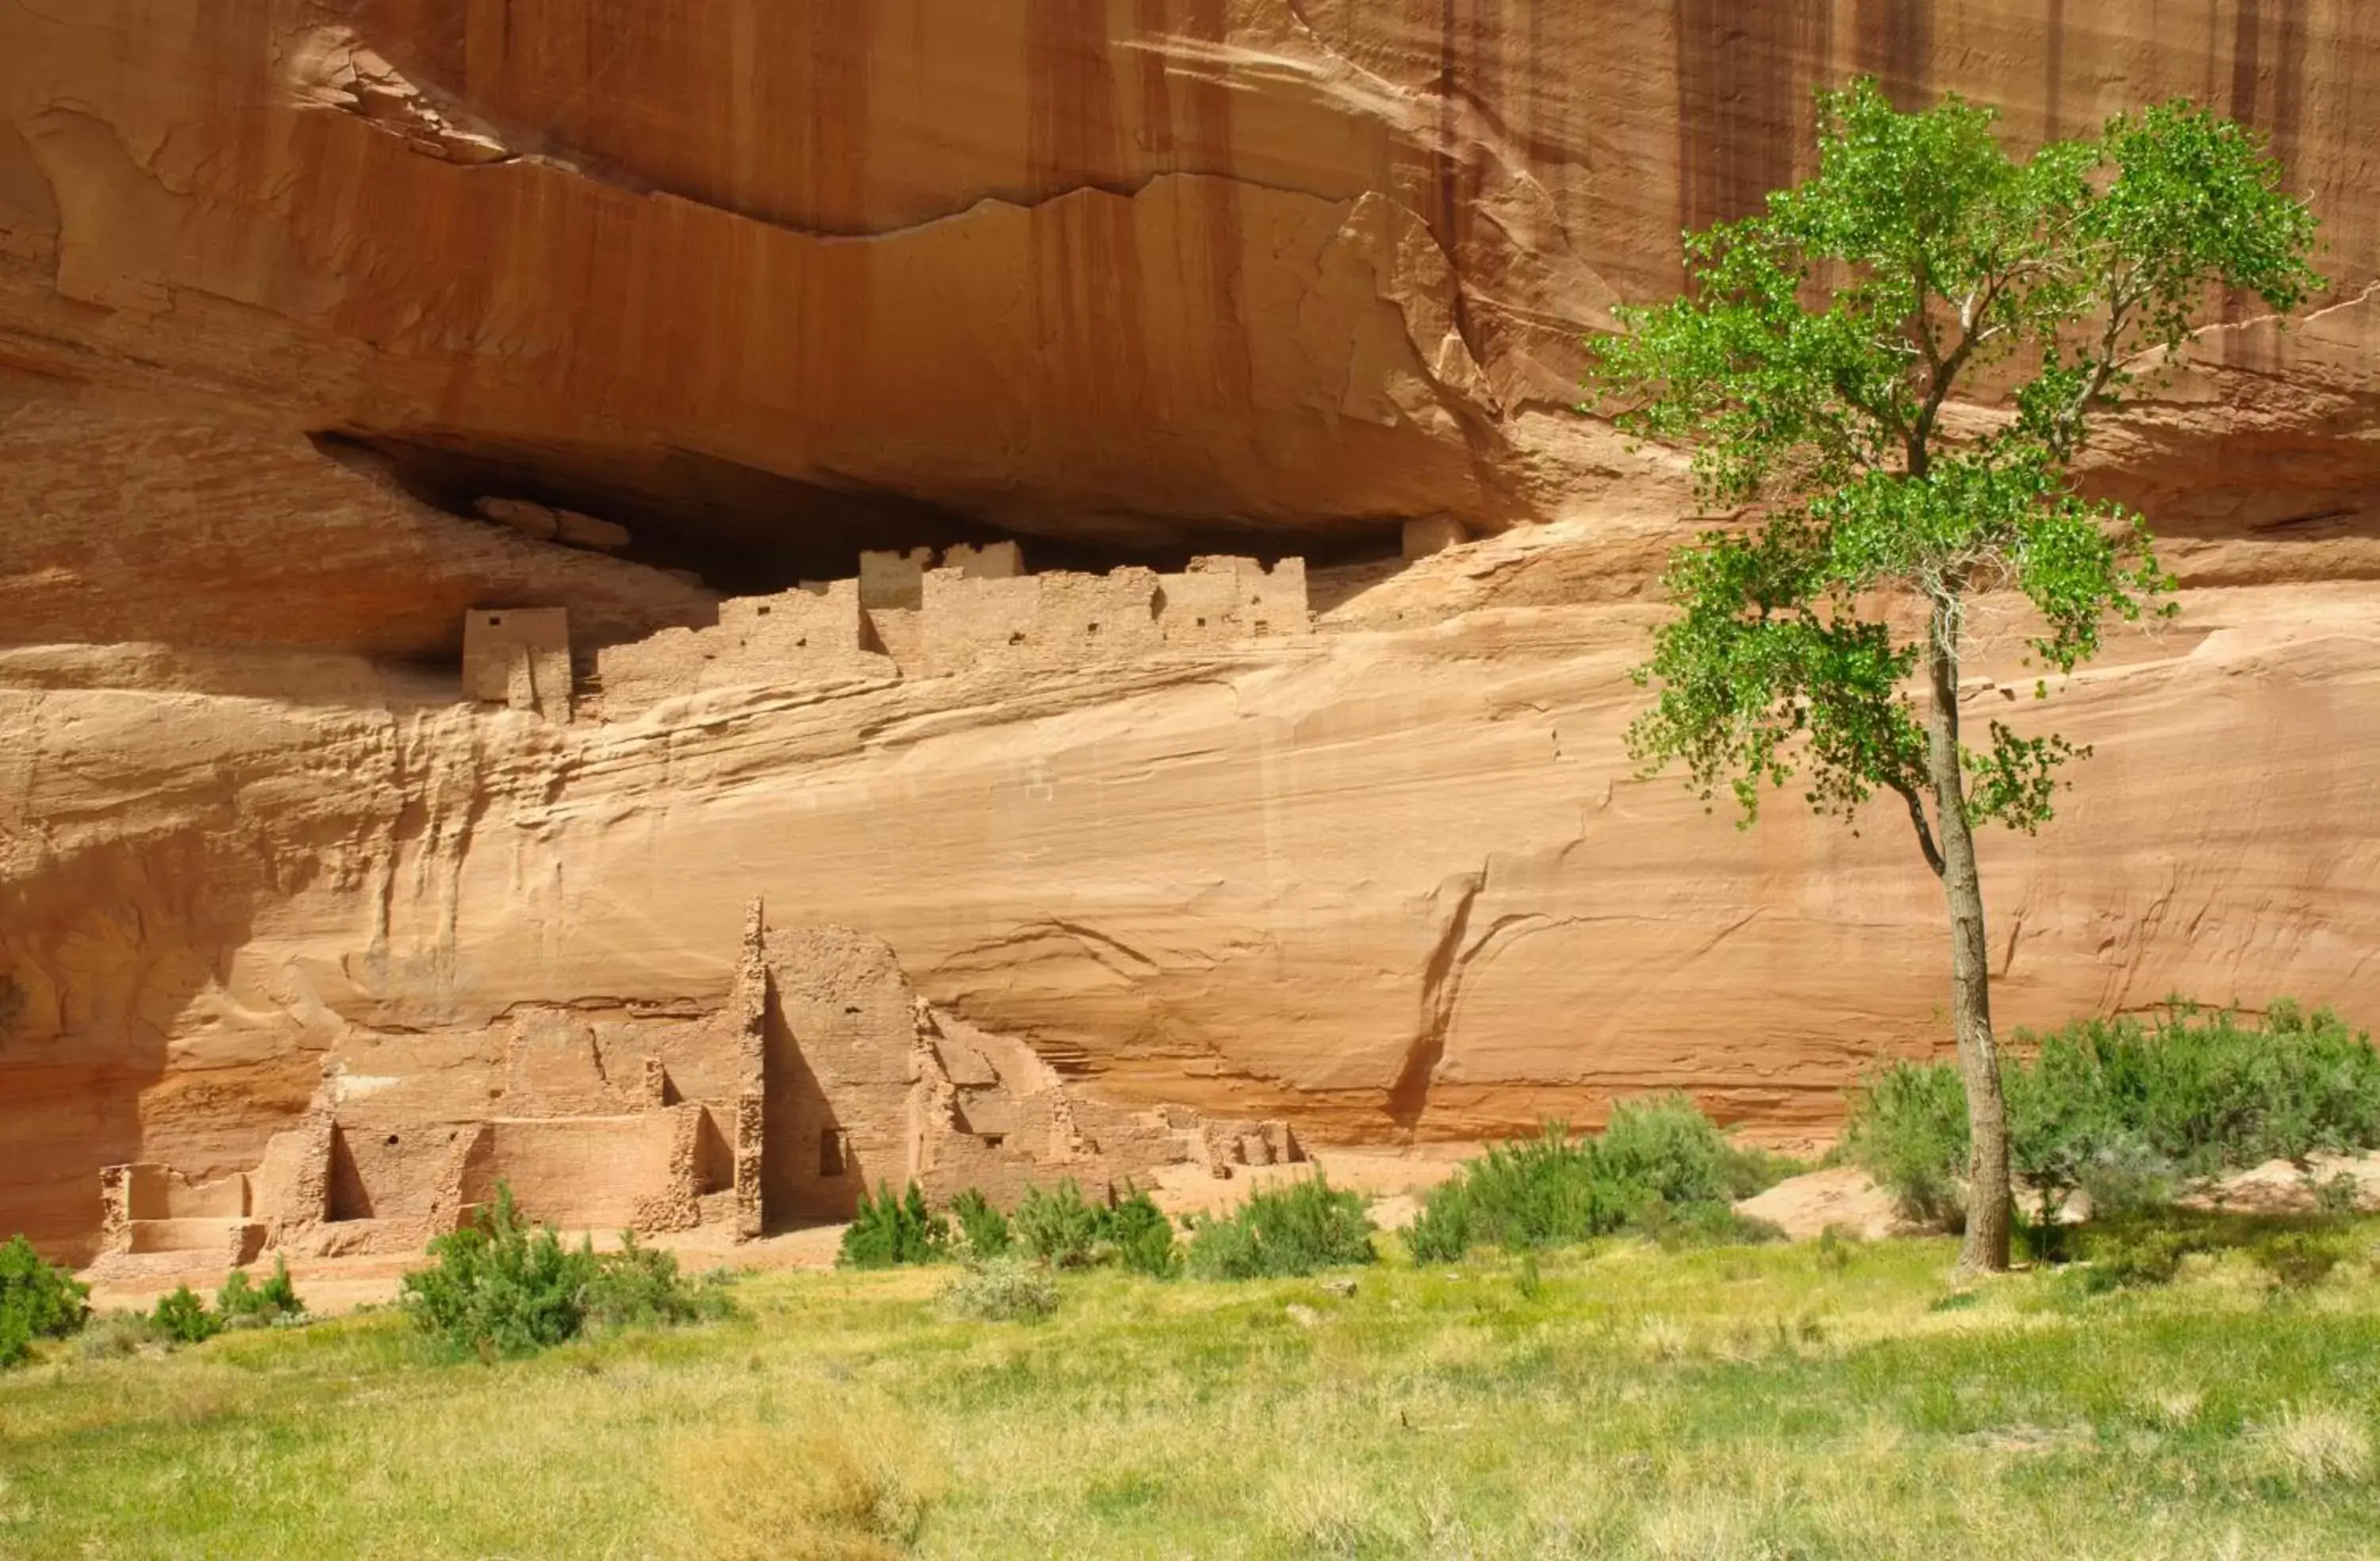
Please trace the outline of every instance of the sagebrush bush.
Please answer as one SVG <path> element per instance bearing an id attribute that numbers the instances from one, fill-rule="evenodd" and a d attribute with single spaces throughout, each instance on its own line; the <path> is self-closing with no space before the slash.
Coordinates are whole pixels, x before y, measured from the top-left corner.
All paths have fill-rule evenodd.
<path id="1" fill-rule="evenodd" d="M 1227 1279 L 1302 1277 L 1326 1267 L 1369 1264 L 1378 1259 L 1370 1240 L 1374 1228 L 1359 1197 L 1353 1192 L 1331 1188 L 1320 1174 L 1279 1190 L 1256 1193 L 1229 1217 L 1203 1219 L 1196 1223 L 1186 1256 L 1188 1271 L 1199 1277 Z"/>
<path id="2" fill-rule="evenodd" d="M 276 1254 L 273 1274 L 261 1285 L 253 1284 L 245 1271 L 235 1268 L 227 1277 L 217 1296 L 216 1306 L 228 1328 L 267 1326 L 285 1320 L 303 1317 L 305 1310 L 288 1273 L 285 1257 Z"/>
<path id="3" fill-rule="evenodd" d="M 734 1301 L 722 1281 L 690 1281 L 682 1274 L 674 1254 L 640 1245 L 632 1230 L 622 1232 L 620 1251 L 600 1255 L 585 1294 L 586 1323 L 602 1328 L 665 1326 L 722 1318 L 734 1313 Z"/>
<path id="4" fill-rule="evenodd" d="M 2249 1252 L 2254 1264 L 2282 1288 L 2291 1290 L 2309 1289 L 2322 1283 L 2346 1256 L 2337 1242 L 2307 1231 L 2282 1231 L 2269 1236 L 2252 1246 Z"/>
<path id="5" fill-rule="evenodd" d="M 2380 1052 L 2326 1009 L 2309 1013 L 2285 999 L 2275 1001 L 2258 1023 L 2179 1002 L 2150 1023 L 2132 1017 L 2082 1021 L 2044 1036 L 2018 1031 L 2003 1066 L 2013 1168 L 2054 1214 L 2078 1190 L 2102 1213 L 2127 1213 L 2168 1203 L 2178 1187 L 2278 1157 L 2304 1165 L 2313 1154 L 2380 1148 Z M 1855 1095 L 1845 1140 L 1849 1151 L 1914 1217 L 1939 1222 L 1954 1213 L 1968 1151 L 1963 1091 L 1956 1068 L 1947 1063 L 1891 1062 L 1869 1077 Z"/>
<path id="6" fill-rule="evenodd" d="M 28 1356 L 34 1339 L 68 1337 L 82 1327 L 89 1317 L 88 1289 L 67 1271 L 43 1260 L 21 1233 L 0 1247 L 0 1369 L 18 1363 Z"/>
<path id="7" fill-rule="evenodd" d="M 1089 1267 L 1096 1260 L 1100 1232 L 1100 1210 L 1086 1200 L 1076 1181 L 1067 1177 L 1051 1188 L 1030 1187 L 1016 1205 L 1012 1217 L 1016 1241 L 1026 1254 L 1054 1268 Z"/>
<path id="8" fill-rule="evenodd" d="M 1172 1278 L 1181 1271 L 1182 1261 L 1173 1223 L 1145 1191 L 1135 1189 L 1105 1209 L 1101 1235 L 1104 1245 L 1125 1268 L 1158 1279 Z"/>
<path id="9" fill-rule="evenodd" d="M 528 1354 L 575 1337 L 589 1326 L 658 1325 L 721 1315 L 731 1305 L 717 1286 L 690 1283 L 680 1274 L 674 1256 L 639 1246 L 632 1232 L 623 1232 L 621 1252 L 599 1256 L 589 1240 L 568 1248 L 552 1226 L 534 1226 L 521 1216 L 508 1186 L 500 1182 L 493 1204 L 478 1210 L 469 1224 L 431 1241 L 429 1252 L 437 1262 L 404 1277 L 401 1303 L 420 1327 L 458 1351 L 476 1352 L 484 1359 Z"/>
<path id="10" fill-rule="evenodd" d="M 982 1321 L 1030 1321 L 1045 1317 L 1056 1310 L 1059 1299 L 1057 1285 L 1047 1268 L 1020 1257 L 1012 1255 L 968 1261 L 961 1272 L 941 1293 L 941 1305 L 956 1315 Z"/>
<path id="11" fill-rule="evenodd" d="M 1025 1253 L 1054 1268 L 1083 1268 L 1112 1263 L 1160 1278 L 1173 1277 L 1181 1268 L 1173 1224 L 1145 1190 L 1131 1189 L 1120 1199 L 1111 1192 L 1105 1204 L 1087 1201 L 1073 1179 L 1062 1180 L 1050 1189 L 1029 1189 L 1014 1212 L 1015 1242 Z"/>
<path id="12" fill-rule="evenodd" d="M 2121 1226 L 2092 1234 L 2085 1251 L 2090 1264 L 2083 1271 L 2083 1286 L 2089 1291 L 2101 1292 L 2120 1288 L 2140 1288 L 2168 1285 L 2177 1277 L 2183 1257 L 2203 1247 L 2204 1241 L 2194 1234 L 2169 1227 L 2151 1224 Z"/>
<path id="13" fill-rule="evenodd" d="M 1963 1211 L 1961 1184 L 1965 1176 L 1969 1140 L 1963 1084 L 1953 1064 L 1892 1059 L 1869 1073 L 1852 1094 L 1842 1144 L 1847 1156 L 1893 1195 L 1900 1213 L 1907 1219 L 1929 1226 L 1955 1225 Z"/>
<path id="14" fill-rule="evenodd" d="M 1670 1245 L 1778 1240 L 1776 1227 L 1735 1216 L 1731 1203 L 1771 1184 L 1792 1168 L 1791 1163 L 1733 1144 L 1684 1096 L 1672 1095 L 1617 1103 L 1602 1134 L 1576 1136 L 1562 1123 L 1548 1123 L 1537 1138 L 1494 1144 L 1429 1192 L 1405 1240 L 1416 1262 L 1453 1261 L 1476 1242 L 1522 1251 L 1574 1243 L 1631 1228 Z"/>
<path id="15" fill-rule="evenodd" d="M 152 1329 L 157 1336 L 172 1343 L 191 1345 L 204 1342 L 222 1332 L 225 1324 L 221 1314 L 209 1310 L 202 1299 L 184 1284 L 159 1301 L 150 1317 Z"/>
<path id="16" fill-rule="evenodd" d="M 856 1212 L 842 1240 L 836 1265 L 848 1268 L 869 1269 L 938 1262 L 948 1255 L 952 1237 L 947 1218 L 929 1209 L 923 1191 L 913 1181 L 897 1196 L 882 1182 L 872 1198 L 863 1190 Z"/>
<path id="17" fill-rule="evenodd" d="M 970 1188 L 961 1192 L 950 1205 L 950 1215 L 957 1226 L 959 1241 L 967 1254 L 979 1259 L 1002 1255 L 1010 1250 L 1015 1238 L 1010 1222 L 978 1189 Z"/>

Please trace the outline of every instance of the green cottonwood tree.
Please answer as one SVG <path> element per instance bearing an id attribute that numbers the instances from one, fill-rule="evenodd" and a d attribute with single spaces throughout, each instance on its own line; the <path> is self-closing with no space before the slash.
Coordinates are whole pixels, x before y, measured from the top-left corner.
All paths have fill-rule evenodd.
<path id="1" fill-rule="evenodd" d="M 1965 1267 L 2006 1267 L 2010 1217 L 2005 1114 L 1989 1005 L 1986 933 L 1973 830 L 1995 822 L 2032 834 L 2052 816 L 2060 765 L 2087 754 L 2057 735 L 2026 736 L 1994 720 L 1982 744 L 1963 739 L 1957 690 L 1969 608 L 1984 593 L 2020 592 L 2033 609 L 2032 653 L 2063 673 L 2095 654 L 2110 619 L 2136 619 L 2170 587 L 2137 517 L 2078 496 L 2070 472 L 2092 415 L 2119 400 L 2143 354 L 2180 344 L 2219 284 L 2292 309 L 2321 282 L 2306 262 L 2315 224 L 2253 136 L 2185 103 L 2112 119 L 2095 139 L 2053 143 L 2020 162 L 1994 139 L 1994 112 L 1955 100 L 1902 115 L 1866 80 L 1822 96 L 1818 172 L 1747 219 L 1686 236 L 1691 296 L 1619 312 L 1621 332 L 1594 343 L 1587 391 L 1632 433 L 1690 446 L 1705 502 L 1759 508 L 1758 524 L 1709 533 L 1674 557 L 1664 584 L 1681 613 L 1658 632 L 1651 661 L 1637 672 L 1658 695 L 1629 736 L 1648 769 L 1680 761 L 1706 802 L 1724 784 L 1752 821 L 1763 788 L 1803 772 L 1812 806 L 1847 819 L 1879 792 L 1897 797 L 1949 902 L 1954 1020 L 1973 1133 Z M 1995 403 L 1953 410 L 1954 396 Z"/>

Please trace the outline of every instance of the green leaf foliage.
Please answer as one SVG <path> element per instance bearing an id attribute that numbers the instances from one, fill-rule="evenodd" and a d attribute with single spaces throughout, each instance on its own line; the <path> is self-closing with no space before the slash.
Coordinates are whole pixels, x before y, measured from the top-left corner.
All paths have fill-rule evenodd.
<path id="1" fill-rule="evenodd" d="M 18 1364 L 29 1356 L 33 1339 L 68 1337 L 81 1328 L 89 1317 L 88 1289 L 67 1271 L 43 1260 L 21 1233 L 0 1246 L 0 1369 Z"/>
<path id="2" fill-rule="evenodd" d="M 2316 1153 L 2362 1153 L 2380 1147 L 2380 1051 L 2327 1009 L 2308 1012 L 2282 998 L 2257 1022 L 2180 1003 L 2149 1023 L 2131 1017 L 2083 1021 L 2046 1035 L 2018 1032 L 2003 1071 L 2013 1169 L 2054 1211 L 2076 1192 L 2086 1193 L 2096 1214 L 2123 1214 L 2157 1206 L 2188 1185 L 2281 1157 L 2304 1165 Z M 1851 1156 L 1896 1194 L 1906 1214 L 1930 1223 L 1954 1219 L 1968 1144 L 1962 1085 L 1951 1064 L 1894 1061 L 1873 1072 L 1854 1097 L 1845 1142 Z"/>
<path id="3" fill-rule="evenodd" d="M 895 1195 L 882 1183 L 872 1197 L 863 1190 L 853 1221 L 844 1232 L 837 1259 L 837 1266 L 868 1269 L 941 1261 L 950 1253 L 951 1235 L 948 1218 L 929 1209 L 922 1189 L 911 1181 L 903 1194 Z"/>
<path id="4" fill-rule="evenodd" d="M 185 1284 L 158 1301 L 151 1317 L 152 1329 L 157 1336 L 176 1344 L 191 1345 L 204 1342 L 222 1332 L 225 1325 L 222 1314 L 209 1310 L 203 1300 Z"/>
<path id="5" fill-rule="evenodd" d="M 303 1317 L 305 1309 L 296 1291 L 284 1257 L 276 1253 L 273 1273 L 261 1285 L 252 1282 L 245 1270 L 233 1269 L 217 1293 L 216 1307 L 228 1327 L 250 1327 L 270 1325 L 280 1321 Z"/>
<path id="6" fill-rule="evenodd" d="M 1933 650 L 1953 666 L 1974 597 L 2010 591 L 2029 606 L 2028 647 L 2041 666 L 2067 673 L 2096 653 L 2107 623 L 2138 618 L 2172 587 L 2138 518 L 2073 492 L 2070 469 L 2095 414 L 2120 402 L 2141 370 L 2180 344 L 2219 287 L 2256 296 L 2277 311 L 2296 308 L 2321 282 L 2305 261 L 2315 224 L 2251 132 L 2185 103 L 2115 117 L 2092 139 L 2053 143 L 2021 160 L 1997 139 L 1994 111 L 1950 98 L 1925 113 L 1899 114 L 1871 80 L 1823 95 L 1818 172 L 1750 217 L 1686 237 L 1692 293 L 1662 306 L 1619 309 L 1620 333 L 1591 342 L 1590 402 L 1636 435 L 1691 447 L 1700 491 L 1715 506 L 1756 505 L 1760 518 L 1681 551 L 1664 582 L 1681 615 L 1660 631 L 1641 679 L 1659 691 L 1630 738 L 1648 770 L 1677 763 L 1706 801 L 1725 788 L 1750 819 L 1763 791 L 1806 772 L 1805 801 L 1846 818 L 1880 791 L 1899 794 L 1934 860 L 1922 798 L 2030 833 L 2052 816 L 2059 767 L 2088 750 L 1994 721 L 1988 747 L 1958 750 L 1973 789 L 1943 797 L 1909 684 Z M 1952 399 L 1998 399 L 2006 416 L 1955 415 Z"/>
<path id="7" fill-rule="evenodd" d="M 1574 1136 L 1563 1123 L 1548 1123 L 1537 1138 L 1494 1144 L 1429 1192 L 1405 1240 L 1416 1262 L 1453 1262 L 1476 1243 L 1525 1252 L 1572 1243 L 1631 1229 L 1673 1244 L 1762 1240 L 1767 1235 L 1734 1215 L 1731 1204 L 1771 1184 L 1791 1168 L 1770 1156 L 1733 1144 L 1682 1095 L 1616 1102 L 1603 1133 Z"/>
<path id="8" fill-rule="evenodd" d="M 552 1226 L 535 1226 L 522 1216 L 508 1186 L 500 1182 L 493 1204 L 477 1210 L 468 1224 L 430 1242 L 433 1264 L 404 1277 L 401 1301 L 419 1327 L 455 1352 L 476 1354 L 483 1360 L 528 1355 L 577 1337 L 588 1328 L 665 1325 L 722 1316 L 733 1308 L 727 1295 L 715 1285 L 686 1280 L 672 1254 L 640 1246 L 633 1232 L 623 1231 L 619 1252 L 597 1255 L 589 1240 L 567 1247 Z"/>
<path id="9" fill-rule="evenodd" d="M 1014 1224 L 1018 1244 L 1027 1255 L 1053 1268 L 1082 1268 L 1114 1263 L 1155 1277 L 1172 1277 L 1181 1268 L 1173 1224 L 1144 1190 L 1131 1189 L 1101 1204 L 1087 1201 L 1073 1179 L 1063 1179 L 1052 1188 L 1030 1188 L 1014 1210 Z"/>
<path id="10" fill-rule="evenodd" d="M 1202 1219 L 1195 1224 L 1185 1261 L 1189 1273 L 1201 1278 L 1233 1279 L 1304 1277 L 1327 1267 L 1370 1264 L 1378 1260 L 1370 1240 L 1374 1228 L 1357 1193 L 1332 1187 L 1318 1174 L 1279 1190 L 1257 1192 L 1228 1217 Z"/>
<path id="11" fill-rule="evenodd" d="M 1011 1223 L 978 1189 L 968 1188 L 953 1199 L 949 1211 L 958 1228 L 959 1240 L 969 1258 L 982 1260 L 1007 1254 L 1014 1241 Z"/>

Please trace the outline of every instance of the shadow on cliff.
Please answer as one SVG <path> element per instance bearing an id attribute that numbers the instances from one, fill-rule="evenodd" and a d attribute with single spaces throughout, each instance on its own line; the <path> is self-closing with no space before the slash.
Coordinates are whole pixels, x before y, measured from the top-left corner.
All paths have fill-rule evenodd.
<path id="1" fill-rule="evenodd" d="M 165 1076 L 170 1038 L 195 1000 L 227 978 L 231 956 L 249 937 L 251 901 L 193 832 L 110 844 L 43 864 L 36 872 L 0 883 L 0 1237 L 21 1230 L 53 1259 L 79 1264 L 94 1256 L 102 1220 L 99 1172 L 103 1167 L 164 1154 L 193 1173 L 237 1167 L 254 1116 L 273 1102 L 228 1074 Z M 231 1152 L 229 1164 L 209 1157 L 217 1145 Z"/>
<path id="2" fill-rule="evenodd" d="M 772 1231 L 848 1220 L 856 1214 L 860 1194 L 868 1188 L 868 1168 L 853 1161 L 846 1131 L 771 992 L 764 1018 L 765 1094 L 761 1185 L 764 1227 Z"/>

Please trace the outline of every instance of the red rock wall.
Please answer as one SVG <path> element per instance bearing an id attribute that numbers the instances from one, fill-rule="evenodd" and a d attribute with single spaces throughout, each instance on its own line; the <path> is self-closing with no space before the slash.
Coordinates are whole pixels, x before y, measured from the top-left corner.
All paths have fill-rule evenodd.
<path id="1" fill-rule="evenodd" d="M 1631 773 L 1620 748 L 1653 564 L 1678 530 L 1677 471 L 1567 416 L 1577 336 L 1611 301 L 1675 285 L 1678 228 L 1733 214 L 1802 166 L 1812 86 L 1871 69 L 1910 99 L 1949 89 L 2000 104 L 2022 139 L 2181 91 L 2261 125 L 2325 222 L 2325 265 L 2350 292 L 2374 279 L 2380 13 L 2353 0 L 1621 5 L 1620 0 L 59 0 L 0 9 L 0 1222 L 65 1240 L 96 1228 L 98 1165 L 153 1160 L 201 1176 L 247 1166 L 302 1109 L 331 1047 L 408 1025 L 470 1031 L 518 1004 L 723 999 L 746 900 L 884 936 L 936 1004 L 1018 1036 L 1114 1097 L 1287 1117 L 1344 1137 L 1471 1136 L 1671 1083 L 1765 1126 L 1822 1130 L 1862 1058 L 1937 1038 L 1938 908 L 1900 846 L 1779 818 L 1747 838 Z M 2380 1013 L 2372 755 L 2380 512 L 2371 308 L 2350 296 L 2288 335 L 2252 321 L 2205 337 L 2184 375 L 2100 442 L 2097 482 L 2146 506 L 2192 587 L 2183 632 L 2081 684 L 2072 730 L 2101 744 L 2068 821 L 1989 860 L 2011 1022 L 2196 994 L 2254 1002 L 2278 989 Z M 962 521 L 1075 546 L 1388 547 L 1411 516 L 1562 525 L 1441 556 L 1400 580 L 1316 580 L 1333 634 L 1172 668 L 947 680 L 839 701 L 722 692 L 657 724 L 570 729 L 455 703 L 464 607 L 565 605 L 582 650 L 714 619 L 717 590 L 451 513 L 496 490 L 604 514 L 648 544 L 830 555 L 946 540 Z"/>

